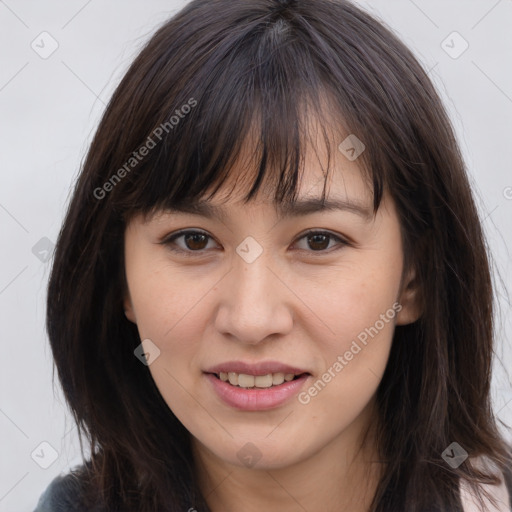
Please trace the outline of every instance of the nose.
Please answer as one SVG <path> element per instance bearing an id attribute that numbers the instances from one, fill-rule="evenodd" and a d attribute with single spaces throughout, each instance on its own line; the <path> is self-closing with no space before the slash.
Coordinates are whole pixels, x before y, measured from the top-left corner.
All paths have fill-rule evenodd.
<path id="1" fill-rule="evenodd" d="M 277 336 L 289 333 L 293 326 L 292 303 L 293 295 L 270 266 L 270 262 L 265 256 L 265 251 L 260 257 L 251 263 L 247 263 L 241 257 L 235 256 L 233 268 L 222 282 L 222 292 L 219 287 L 221 301 L 217 314 L 215 324 L 217 331 L 226 336 L 230 336 L 242 343 L 252 345 L 258 344 L 273 335 Z"/>

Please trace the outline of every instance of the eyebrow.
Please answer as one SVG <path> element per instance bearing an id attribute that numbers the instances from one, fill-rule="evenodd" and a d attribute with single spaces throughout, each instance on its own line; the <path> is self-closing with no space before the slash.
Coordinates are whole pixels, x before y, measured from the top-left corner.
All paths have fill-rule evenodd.
<path id="1" fill-rule="evenodd" d="M 315 213 L 327 211 L 346 211 L 359 216 L 368 221 L 373 217 L 373 211 L 369 208 L 361 204 L 343 199 L 304 198 L 293 202 L 276 204 L 276 209 L 279 219 L 309 215 Z M 165 213 L 176 214 L 182 213 L 198 215 L 208 218 L 218 218 L 222 220 L 226 220 L 227 216 L 225 209 L 221 206 L 217 206 L 202 200 L 177 204 L 165 208 Z"/>

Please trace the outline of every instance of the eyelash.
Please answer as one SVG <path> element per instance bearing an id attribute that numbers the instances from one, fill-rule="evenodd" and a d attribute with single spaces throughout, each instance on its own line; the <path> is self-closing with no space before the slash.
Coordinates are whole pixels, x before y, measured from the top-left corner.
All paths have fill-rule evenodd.
<path id="1" fill-rule="evenodd" d="M 214 239 L 208 233 L 198 230 L 185 230 L 169 235 L 159 242 L 162 245 L 167 246 L 168 249 L 174 252 L 182 254 L 188 257 L 201 256 L 207 249 L 196 250 L 196 251 L 187 249 L 177 248 L 172 246 L 173 242 L 177 239 L 184 236 L 197 234 L 206 236 L 210 239 Z M 328 231 L 318 230 L 309 230 L 301 235 L 297 240 L 300 240 L 312 235 L 325 235 L 338 242 L 340 246 L 334 250 L 339 250 L 346 246 L 352 245 L 345 239 Z M 316 251 L 312 250 L 298 249 L 302 251 L 319 254 L 320 255 L 330 254 L 333 250 L 331 249 L 320 250 Z"/>

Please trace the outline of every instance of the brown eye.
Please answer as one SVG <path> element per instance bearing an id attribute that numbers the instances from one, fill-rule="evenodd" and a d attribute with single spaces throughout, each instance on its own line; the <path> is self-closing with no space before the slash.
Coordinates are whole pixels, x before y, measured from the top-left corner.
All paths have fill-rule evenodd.
<path id="1" fill-rule="evenodd" d="M 211 236 L 201 231 L 189 230 L 172 234 L 160 242 L 174 252 L 189 256 L 205 254 L 208 249 L 216 248 L 208 245 L 210 241 L 215 242 Z M 328 253 L 333 252 L 329 249 L 337 250 L 351 244 L 333 233 L 322 231 L 311 231 L 304 234 L 297 243 L 299 249 L 307 252 Z M 303 246 L 300 248 L 301 242 Z"/>
<path id="2" fill-rule="evenodd" d="M 308 252 L 318 252 L 323 253 L 332 252 L 326 250 L 334 248 L 335 251 L 337 245 L 339 249 L 350 244 L 347 241 L 332 233 L 323 231 L 311 231 L 299 238 L 299 242 L 297 244 L 299 249 Z"/>
<path id="3" fill-rule="evenodd" d="M 205 248 L 207 243 L 208 236 L 204 234 L 200 233 L 188 233 L 190 234 L 181 235 L 185 237 L 184 238 L 185 244 L 188 249 L 195 250 L 201 250 Z"/>
<path id="4" fill-rule="evenodd" d="M 314 234 L 307 237 L 308 244 L 311 249 L 315 250 L 324 250 L 329 246 L 330 236 L 325 234 Z"/>
<path id="5" fill-rule="evenodd" d="M 196 255 L 193 253 L 197 253 L 199 255 L 211 248 L 207 244 L 213 240 L 211 236 L 201 231 L 191 230 L 186 231 L 182 231 L 171 235 L 163 239 L 160 243 L 166 246 L 171 250 L 178 253 L 186 255 Z"/>

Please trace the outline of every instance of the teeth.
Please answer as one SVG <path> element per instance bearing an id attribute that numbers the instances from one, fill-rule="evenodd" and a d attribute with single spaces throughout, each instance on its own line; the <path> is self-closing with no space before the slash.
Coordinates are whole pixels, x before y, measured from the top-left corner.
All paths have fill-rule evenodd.
<path id="1" fill-rule="evenodd" d="M 273 384 L 273 378 L 272 374 L 266 374 L 268 375 L 260 376 L 256 376 L 254 379 L 255 387 L 262 388 L 268 388 L 272 386 Z"/>
<path id="2" fill-rule="evenodd" d="M 272 375 L 273 386 L 274 385 L 279 385 L 283 383 L 285 379 L 284 373 L 276 373 Z"/>
<path id="3" fill-rule="evenodd" d="M 255 377 L 251 375 L 242 374 L 238 374 L 238 384 L 240 387 L 247 388 L 254 387 L 255 383 Z M 230 379 L 230 383 L 232 383 L 231 381 Z"/>
<path id="4" fill-rule="evenodd" d="M 244 374 L 240 374 L 233 372 L 220 372 L 218 376 L 222 381 L 227 382 L 234 386 L 238 386 L 244 388 L 267 388 L 281 384 L 286 381 L 289 382 L 293 380 L 295 376 L 294 374 L 285 374 L 281 372 L 259 376 L 256 376 Z"/>

